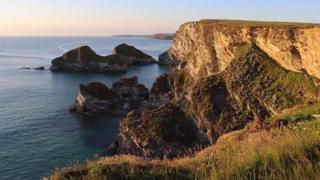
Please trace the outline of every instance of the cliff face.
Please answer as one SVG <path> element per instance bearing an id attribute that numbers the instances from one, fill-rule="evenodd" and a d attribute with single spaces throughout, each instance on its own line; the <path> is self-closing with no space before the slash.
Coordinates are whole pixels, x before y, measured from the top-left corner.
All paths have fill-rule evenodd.
<path id="1" fill-rule="evenodd" d="M 309 74 L 320 79 L 320 26 L 307 24 L 271 24 L 236 22 L 201 21 L 194 22 L 183 24 L 177 33 L 176 33 L 173 44 L 170 50 L 170 54 L 173 59 L 180 61 L 180 64 L 186 68 L 193 77 L 206 76 L 223 71 L 231 62 L 236 56 L 236 49 L 240 47 L 244 44 L 253 43 L 255 44 L 283 67 L 289 70 L 296 71 L 305 71 Z"/>
<path id="2" fill-rule="evenodd" d="M 167 157 L 175 157 L 185 154 L 185 149 L 192 149 L 198 146 L 202 147 L 216 142 L 219 137 L 227 133 L 241 129 L 254 121 L 257 127 L 265 127 L 269 125 L 267 120 L 292 108 L 298 107 L 318 100 L 320 96 L 320 80 L 314 77 L 320 77 L 320 64 L 317 59 L 320 48 L 316 46 L 316 35 L 320 33 L 320 28 L 311 25 L 289 24 L 275 24 L 257 25 L 253 22 L 241 24 L 228 22 L 206 22 L 190 23 L 183 25 L 177 33 L 169 54 L 173 62 L 180 62 L 169 75 L 158 78 L 147 102 L 140 108 L 128 115 L 121 123 L 117 147 L 117 154 L 133 154 L 141 156 L 162 158 Z M 193 139 L 187 135 L 192 134 Z"/>

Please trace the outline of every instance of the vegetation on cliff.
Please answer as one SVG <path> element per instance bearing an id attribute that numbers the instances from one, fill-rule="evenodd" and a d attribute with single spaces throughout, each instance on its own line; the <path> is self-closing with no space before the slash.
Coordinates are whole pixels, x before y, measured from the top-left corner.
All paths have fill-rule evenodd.
<path id="1" fill-rule="evenodd" d="M 63 179 L 165 179 L 307 179 L 314 179 L 320 175 L 320 120 L 314 120 L 296 124 L 291 127 L 285 127 L 277 129 L 264 130 L 250 134 L 249 128 L 231 133 L 221 137 L 219 141 L 211 147 L 202 151 L 194 156 L 175 160 L 150 160 L 129 156 L 119 156 L 107 158 L 103 158 L 92 162 L 56 171 L 50 178 L 54 180 Z"/>

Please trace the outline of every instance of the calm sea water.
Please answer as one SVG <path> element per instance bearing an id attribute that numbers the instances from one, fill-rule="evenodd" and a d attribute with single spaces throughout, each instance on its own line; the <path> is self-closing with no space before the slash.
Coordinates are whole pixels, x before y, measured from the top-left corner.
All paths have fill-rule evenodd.
<path id="1" fill-rule="evenodd" d="M 134 75 L 138 76 L 141 83 L 150 88 L 156 77 L 168 71 L 156 65 L 131 68 L 127 74 L 112 75 L 102 74 L 82 74 L 52 73 L 48 71 L 24 70 L 19 68 L 26 66 L 31 67 L 42 66 L 49 67 L 51 59 L 60 55 L 70 49 L 83 45 L 89 45 L 99 54 L 106 55 L 112 52 L 112 48 L 120 43 L 129 43 L 156 57 L 170 46 L 171 41 L 155 40 L 140 38 L 111 38 L 105 37 L 83 38 L 62 38 L 50 37 L 46 38 L 16 37 L 0 37 L 0 179 L 38 179 L 49 174 L 54 169 L 72 164 L 78 161 L 82 162 L 86 160 L 105 155 L 105 148 L 115 140 L 121 116 L 110 116 L 97 119 L 90 119 L 66 112 L 67 107 L 73 103 L 78 92 L 78 85 L 82 83 L 86 84 L 95 81 L 99 81 L 109 85 L 121 78 Z"/>

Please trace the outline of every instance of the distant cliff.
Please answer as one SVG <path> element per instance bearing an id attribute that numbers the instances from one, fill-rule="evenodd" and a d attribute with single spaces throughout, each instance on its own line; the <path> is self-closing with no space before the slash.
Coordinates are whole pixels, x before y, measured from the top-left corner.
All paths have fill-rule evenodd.
<path id="1" fill-rule="evenodd" d="M 156 33 L 158 34 L 148 35 L 115 35 L 112 37 L 141 37 L 154 39 L 167 40 L 172 40 L 174 37 L 174 33 Z"/>
<path id="2" fill-rule="evenodd" d="M 236 49 L 244 44 L 250 43 L 254 43 L 282 66 L 288 70 L 297 71 L 305 71 L 309 74 L 320 79 L 320 26 L 316 24 L 292 23 L 260 22 L 238 21 L 210 20 L 203 20 L 198 22 L 192 22 L 182 25 L 176 34 L 170 52 L 171 57 L 177 60 L 186 66 L 192 76 L 207 75 L 220 72 L 226 68 L 235 57 Z"/>

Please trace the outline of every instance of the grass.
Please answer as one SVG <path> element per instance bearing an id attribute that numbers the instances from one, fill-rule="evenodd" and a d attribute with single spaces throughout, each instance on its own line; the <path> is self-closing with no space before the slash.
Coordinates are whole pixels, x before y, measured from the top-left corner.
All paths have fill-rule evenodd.
<path id="1" fill-rule="evenodd" d="M 320 176 L 320 120 L 314 120 L 300 123 L 292 128 L 287 128 L 273 129 L 269 131 L 265 130 L 255 133 L 251 133 L 246 129 L 228 134 L 220 138 L 216 145 L 206 149 L 193 157 L 188 157 L 176 160 L 147 160 L 129 156 L 121 156 L 106 158 L 80 165 L 56 171 L 50 178 L 54 180 L 61 179 L 315 179 Z"/>
<path id="2" fill-rule="evenodd" d="M 273 117 L 268 120 L 269 122 L 271 121 L 280 120 L 278 119 L 286 120 L 292 123 L 297 123 L 303 121 L 311 121 L 316 119 L 320 117 L 320 102 L 318 101 L 314 102 L 309 102 L 309 104 L 300 106 L 301 107 L 296 107 L 290 110 L 288 110 L 281 114 L 277 116 Z"/>
<path id="3" fill-rule="evenodd" d="M 261 27 L 279 26 L 288 27 L 316 27 L 320 26 L 320 24 L 314 23 L 310 23 L 292 22 L 275 22 L 259 21 L 241 20 L 231 20 L 213 19 L 204 19 L 199 21 L 201 22 L 199 23 L 210 23 L 220 25 L 225 25 L 240 26 Z"/>
<path id="4" fill-rule="evenodd" d="M 253 44 L 246 44 L 244 43 L 236 49 L 235 56 L 236 59 L 241 59 L 237 66 L 244 66 L 249 63 L 252 64 L 250 68 L 255 69 L 256 73 L 251 73 L 250 81 L 251 83 L 252 89 L 258 89 L 262 84 L 263 89 L 255 91 L 256 93 L 265 92 L 265 100 L 269 101 L 275 96 L 280 106 L 276 108 L 284 109 L 289 108 L 298 104 L 305 103 L 305 101 L 315 99 L 319 96 L 320 89 L 318 83 L 320 81 L 310 76 L 305 72 L 296 72 L 285 69 L 274 60 L 261 50 L 257 46 Z M 250 60 L 250 54 L 257 54 L 258 57 Z"/>

